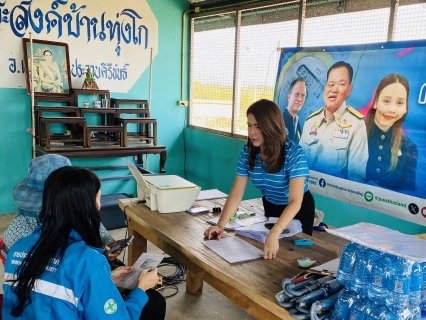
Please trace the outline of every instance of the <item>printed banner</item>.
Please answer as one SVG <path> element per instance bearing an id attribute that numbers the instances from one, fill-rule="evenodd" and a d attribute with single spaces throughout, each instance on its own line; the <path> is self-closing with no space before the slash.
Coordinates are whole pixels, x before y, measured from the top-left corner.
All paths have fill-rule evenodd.
<path id="1" fill-rule="evenodd" d="M 22 1 L 12 0 L 0 1 L 0 31 L 3 44 L 0 48 L 0 88 L 26 88 L 25 67 L 23 49 L 23 38 L 29 38 L 30 31 L 33 39 L 66 43 L 69 47 L 69 63 L 72 88 L 81 89 L 87 68 L 90 67 L 100 90 L 111 90 L 118 92 L 128 92 L 149 65 L 152 51 L 152 59 L 158 52 L 158 23 L 146 0 L 130 0 L 123 2 L 111 0 L 102 1 L 62 0 L 51 1 L 37 0 Z M 44 52 L 45 48 L 40 48 L 40 52 Z"/>
<path id="2" fill-rule="evenodd" d="M 392 42 L 347 46 L 301 48 L 282 48 L 274 96 L 274 100 L 279 106 L 287 123 L 293 123 L 295 128 L 287 128 L 290 137 L 299 137 L 293 140 L 304 148 L 310 170 L 309 186 L 313 192 L 393 216 L 422 225 L 426 224 L 426 106 L 426 40 L 416 41 Z"/>

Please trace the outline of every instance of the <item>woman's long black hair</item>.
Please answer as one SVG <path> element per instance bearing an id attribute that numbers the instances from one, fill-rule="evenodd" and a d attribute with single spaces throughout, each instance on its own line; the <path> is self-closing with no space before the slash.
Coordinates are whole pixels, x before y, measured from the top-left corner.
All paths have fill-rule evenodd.
<path id="1" fill-rule="evenodd" d="M 31 293 L 36 281 L 45 271 L 50 259 L 58 256 L 61 260 L 69 244 L 69 233 L 74 229 L 88 245 L 94 247 L 103 248 L 99 231 L 101 218 L 96 203 L 96 197 L 101 185 L 99 178 L 94 173 L 82 168 L 67 166 L 53 171 L 46 180 L 43 195 L 42 209 L 39 217 L 42 224 L 40 238 L 30 250 L 17 271 L 17 277 L 14 281 L 13 292 L 17 295 L 18 301 L 12 310 L 11 315 L 15 317 L 19 317 L 27 305 L 31 303 Z"/>

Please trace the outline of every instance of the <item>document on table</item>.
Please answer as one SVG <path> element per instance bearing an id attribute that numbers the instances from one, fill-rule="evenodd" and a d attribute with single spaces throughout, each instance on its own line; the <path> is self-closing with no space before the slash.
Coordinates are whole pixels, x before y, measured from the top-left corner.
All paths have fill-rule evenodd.
<path id="1" fill-rule="evenodd" d="M 161 262 L 163 258 L 163 255 L 155 254 L 143 253 L 138 259 L 133 266 L 134 271 L 123 277 L 117 285 L 118 288 L 134 289 L 136 286 L 138 277 L 142 271 L 147 269 L 151 267 L 156 268 Z"/>
<path id="2" fill-rule="evenodd" d="M 208 190 L 204 190 L 200 191 L 200 192 L 196 200 L 196 201 L 207 200 L 223 198 L 227 198 L 228 196 L 228 195 L 222 192 L 217 189 L 210 189 Z"/>
<path id="3" fill-rule="evenodd" d="M 264 223 L 258 223 L 256 224 L 250 225 L 235 229 L 236 233 L 256 240 L 262 243 L 264 243 L 267 236 L 270 230 L 265 227 Z M 290 232 L 280 234 L 279 239 L 286 237 L 290 237 L 302 231 L 302 229 L 300 221 L 293 219 L 286 228 Z M 274 217 L 270 217 L 268 223 L 277 223 L 278 218 Z"/>
<path id="4" fill-rule="evenodd" d="M 220 240 L 211 240 L 203 241 L 202 243 L 224 259 L 230 263 L 234 263 L 252 260 L 260 258 L 263 256 L 263 251 L 257 248 L 238 237 L 229 237 L 227 238 L 223 238 Z"/>
<path id="5" fill-rule="evenodd" d="M 241 219 L 230 220 L 226 225 L 224 229 L 227 230 L 235 230 L 242 227 L 260 223 L 268 220 L 268 218 L 264 216 L 259 214 L 256 214 L 253 216 Z M 215 225 L 217 225 L 218 221 L 220 217 L 216 217 L 206 221 L 209 223 Z"/>

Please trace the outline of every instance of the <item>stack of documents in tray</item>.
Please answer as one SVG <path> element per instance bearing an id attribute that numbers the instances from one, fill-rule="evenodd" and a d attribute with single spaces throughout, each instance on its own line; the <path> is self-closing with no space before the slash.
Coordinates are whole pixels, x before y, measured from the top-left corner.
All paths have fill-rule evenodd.
<path id="1" fill-rule="evenodd" d="M 235 229 L 236 234 L 239 234 L 256 240 L 262 243 L 264 243 L 267 236 L 270 230 L 264 226 L 264 223 L 258 223 Z M 279 239 L 286 237 L 290 237 L 302 231 L 301 224 L 299 220 L 292 220 L 286 229 L 290 232 L 279 235 Z M 276 223 L 279 218 L 270 217 L 268 223 Z"/>

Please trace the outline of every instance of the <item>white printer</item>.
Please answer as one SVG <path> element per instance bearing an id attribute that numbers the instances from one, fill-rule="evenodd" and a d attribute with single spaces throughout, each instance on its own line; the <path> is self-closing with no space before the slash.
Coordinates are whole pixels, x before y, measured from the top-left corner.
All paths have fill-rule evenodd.
<path id="1" fill-rule="evenodd" d="M 189 209 L 194 203 L 200 192 L 201 188 L 198 186 L 176 175 L 152 175 L 154 176 L 143 175 L 134 164 L 124 159 L 137 182 L 137 186 L 138 200 L 145 200 L 148 207 L 153 211 L 157 210 L 161 213 L 179 212 Z"/>

